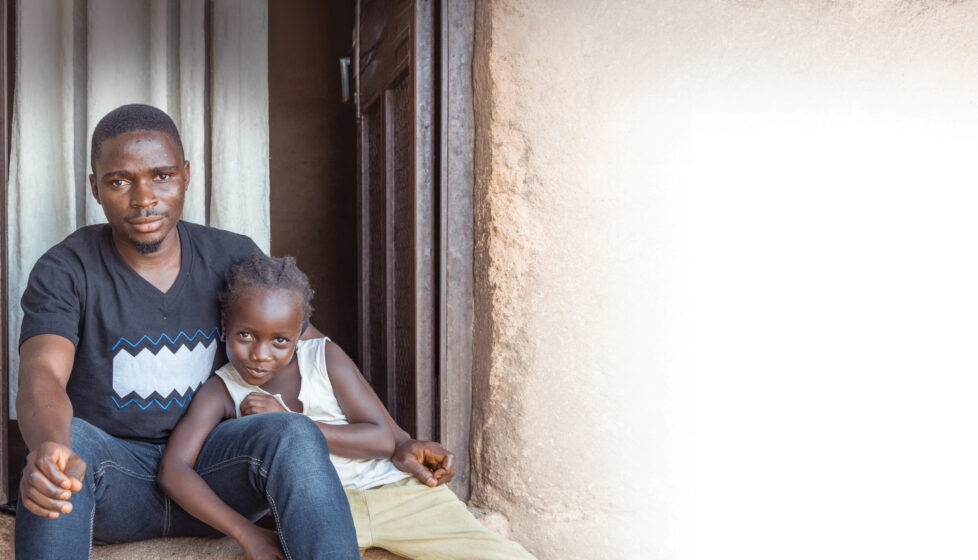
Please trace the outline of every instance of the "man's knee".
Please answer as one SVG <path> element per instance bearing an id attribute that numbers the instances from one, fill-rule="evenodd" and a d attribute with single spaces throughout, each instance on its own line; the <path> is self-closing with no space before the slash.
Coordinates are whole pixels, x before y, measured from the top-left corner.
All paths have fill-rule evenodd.
<path id="1" fill-rule="evenodd" d="M 71 447 L 74 452 L 87 460 L 104 442 L 106 438 L 111 437 L 99 428 L 80 418 L 72 418 L 71 427 Z"/>

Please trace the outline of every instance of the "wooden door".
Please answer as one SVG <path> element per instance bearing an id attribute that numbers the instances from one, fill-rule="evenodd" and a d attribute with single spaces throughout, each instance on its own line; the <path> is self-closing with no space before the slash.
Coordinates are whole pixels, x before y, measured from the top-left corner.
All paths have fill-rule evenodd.
<path id="1" fill-rule="evenodd" d="M 433 23 L 432 2 L 425 0 L 358 0 L 356 10 L 354 65 L 358 127 L 358 250 L 360 257 L 358 289 L 359 355 L 362 371 L 399 425 L 418 438 L 439 440 L 437 314 L 438 282 L 436 264 L 439 246 L 436 234 L 438 219 L 434 165 L 434 104 Z"/>

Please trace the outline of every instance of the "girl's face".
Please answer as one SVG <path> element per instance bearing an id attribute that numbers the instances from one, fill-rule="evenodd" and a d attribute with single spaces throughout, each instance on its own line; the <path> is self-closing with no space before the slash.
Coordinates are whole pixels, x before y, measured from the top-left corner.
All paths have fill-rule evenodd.
<path id="1" fill-rule="evenodd" d="M 289 364 L 293 357 L 302 327 L 302 301 L 300 295 L 290 291 L 262 288 L 255 288 L 239 295 L 225 312 L 222 327 L 225 334 L 227 356 L 237 371 L 247 383 L 260 386 L 266 383 Z"/>

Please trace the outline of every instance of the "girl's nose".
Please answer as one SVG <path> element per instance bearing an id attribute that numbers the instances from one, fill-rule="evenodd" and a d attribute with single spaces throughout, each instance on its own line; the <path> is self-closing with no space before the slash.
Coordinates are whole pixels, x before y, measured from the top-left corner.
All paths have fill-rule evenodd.
<path id="1" fill-rule="evenodd" d="M 267 350 L 264 345 L 257 345 L 254 349 L 252 353 L 251 359 L 254 361 L 267 361 L 271 358 L 270 354 Z"/>

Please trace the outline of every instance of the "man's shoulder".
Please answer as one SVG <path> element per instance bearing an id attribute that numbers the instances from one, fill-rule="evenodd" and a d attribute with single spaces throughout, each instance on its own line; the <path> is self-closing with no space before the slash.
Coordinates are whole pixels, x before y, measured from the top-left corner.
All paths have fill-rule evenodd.
<path id="1" fill-rule="evenodd" d="M 40 257 L 39 262 L 55 260 L 60 261 L 66 260 L 84 262 L 90 260 L 91 256 L 98 252 L 100 243 L 107 233 L 108 224 L 103 223 L 81 227 L 69 235 L 60 242 L 50 248 Z"/>
<path id="2" fill-rule="evenodd" d="M 188 239 L 198 260 L 203 261 L 205 268 L 212 271 L 222 279 L 229 268 L 255 252 L 261 249 L 247 236 L 212 227 L 180 221 L 180 226 Z"/>
<path id="3" fill-rule="evenodd" d="M 223 252 L 234 252 L 245 251 L 249 254 L 259 248 L 250 237 L 229 231 L 185 221 L 181 221 L 180 225 L 184 230 L 202 250 L 219 250 Z"/>
<path id="4" fill-rule="evenodd" d="M 106 235 L 109 230 L 109 224 L 105 223 L 101 223 L 81 227 L 70 234 L 61 242 L 53 247 L 85 248 L 86 249 L 96 247 L 98 242 Z"/>

